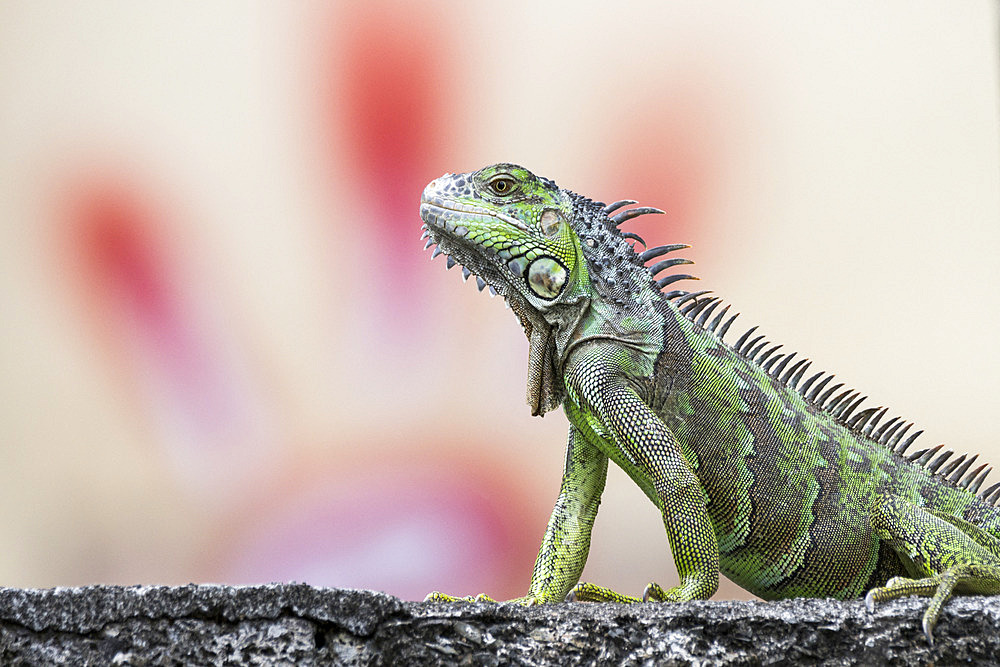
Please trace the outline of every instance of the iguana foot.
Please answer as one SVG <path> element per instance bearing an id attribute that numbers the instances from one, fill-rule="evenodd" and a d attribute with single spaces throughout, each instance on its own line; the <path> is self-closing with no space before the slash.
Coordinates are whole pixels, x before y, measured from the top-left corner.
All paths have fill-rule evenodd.
<path id="1" fill-rule="evenodd" d="M 579 583 L 566 595 L 566 602 L 613 602 L 627 604 L 638 603 L 644 601 L 638 598 L 621 594 L 607 588 L 588 583 Z"/>
<path id="2" fill-rule="evenodd" d="M 899 496 L 887 495 L 878 499 L 871 512 L 870 521 L 876 535 L 893 549 L 910 574 L 924 574 L 924 578 L 893 577 L 884 586 L 872 589 L 865 597 L 866 608 L 871 612 L 877 602 L 913 595 L 932 597 L 922 619 L 922 626 L 929 644 L 933 643 L 933 631 L 944 605 L 954 592 L 991 595 L 1000 595 L 1000 539 L 982 528 L 959 517 L 928 507 L 920 507 Z"/>
<path id="3" fill-rule="evenodd" d="M 566 601 L 599 602 L 614 602 L 628 604 L 647 602 L 681 602 L 700 599 L 706 599 L 713 593 L 714 589 L 702 593 L 701 588 L 694 586 L 681 586 L 665 589 L 658 584 L 652 583 L 647 585 L 641 598 L 621 594 L 607 588 L 588 583 L 578 583 L 569 593 L 566 597 Z"/>
<path id="4" fill-rule="evenodd" d="M 652 601 L 660 602 L 667 601 L 681 601 L 681 596 L 677 593 L 677 589 L 666 590 L 656 583 L 651 583 L 647 585 L 641 598 L 621 594 L 613 590 L 588 583 L 580 583 L 573 588 L 566 597 L 566 601 L 571 602 L 575 601 L 588 602 L 613 602 L 629 604 Z"/>
<path id="5" fill-rule="evenodd" d="M 424 602 L 498 602 L 484 593 L 474 596 L 454 596 L 442 593 L 438 591 L 434 591 L 425 597 Z"/>
<path id="6" fill-rule="evenodd" d="M 865 604 L 868 611 L 874 612 L 875 603 L 911 595 L 934 596 L 922 617 L 922 627 L 929 644 L 933 646 L 933 629 L 937 622 L 943 605 L 951 595 L 956 582 L 956 577 L 947 572 L 938 576 L 921 579 L 912 579 L 901 577 L 894 577 L 887 582 L 886 586 L 873 589 L 865 595 Z"/>
<path id="7" fill-rule="evenodd" d="M 918 595 L 932 598 L 922 618 L 922 627 L 929 644 L 933 644 L 933 629 L 939 618 L 942 607 L 951 596 L 956 586 L 961 584 L 978 592 L 984 588 L 979 566 L 962 564 L 952 567 L 937 575 L 920 579 L 913 579 L 902 577 L 893 577 L 882 587 L 871 589 L 864 598 L 867 611 L 874 612 L 875 603 L 912 595 Z"/>
<path id="8" fill-rule="evenodd" d="M 425 597 L 424 602 L 459 602 L 476 603 L 481 602 L 498 603 L 500 602 L 485 594 L 479 594 L 475 596 L 462 596 L 464 597 L 453 596 L 435 591 Z M 532 606 L 540 602 L 533 596 L 521 596 L 504 602 L 526 606 Z"/>

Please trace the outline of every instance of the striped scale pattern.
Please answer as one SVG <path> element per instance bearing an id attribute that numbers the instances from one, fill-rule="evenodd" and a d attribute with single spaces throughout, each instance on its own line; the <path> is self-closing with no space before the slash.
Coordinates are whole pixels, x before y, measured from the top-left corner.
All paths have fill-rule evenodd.
<path id="1" fill-rule="evenodd" d="M 836 381 L 834 373 L 821 371 L 808 375 L 812 362 L 794 352 L 780 351 L 785 346 L 769 342 L 754 326 L 741 335 L 731 347 L 743 358 L 759 366 L 771 377 L 797 392 L 811 405 L 826 412 L 851 431 L 926 469 L 942 481 L 954 487 L 967 490 L 993 506 L 1000 506 L 1000 481 L 980 490 L 993 468 L 985 462 L 974 468 L 979 454 L 956 454 L 942 444 L 908 452 L 923 430 L 910 431 L 914 425 L 899 416 L 883 421 L 889 409 L 881 406 L 860 408 L 869 397 Z M 663 295 L 689 320 L 727 345 L 725 337 L 740 313 L 730 314 L 730 306 L 709 290 L 692 291 L 673 289 Z M 644 245 L 643 253 L 635 253 L 637 261 L 646 266 L 654 283 L 661 290 L 679 281 L 698 279 L 688 273 L 672 273 L 657 279 L 658 274 L 674 267 L 694 264 L 690 259 L 660 257 L 691 247 L 686 244 L 671 244 L 647 248 L 644 240 L 635 233 L 618 231 L 621 237 Z M 596 202 L 615 227 L 638 216 L 664 212 L 653 207 L 622 208 L 637 203 L 633 200 L 620 200 L 608 205 Z"/>

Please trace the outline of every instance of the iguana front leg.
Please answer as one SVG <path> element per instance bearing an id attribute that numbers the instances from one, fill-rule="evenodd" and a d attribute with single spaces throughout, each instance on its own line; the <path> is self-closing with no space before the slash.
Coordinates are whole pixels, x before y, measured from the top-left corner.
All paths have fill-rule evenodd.
<path id="1" fill-rule="evenodd" d="M 623 468 L 660 509 L 671 550 L 680 579 L 680 585 L 667 590 L 654 583 L 647 586 L 643 599 L 662 601 L 683 601 L 708 598 L 717 590 L 719 575 L 719 555 L 717 537 L 707 509 L 707 498 L 675 436 L 620 375 L 578 365 L 568 376 L 569 396 L 578 409 L 567 408 L 572 417 L 587 424 L 587 435 L 598 442 L 605 453 Z M 639 602 L 639 598 L 628 596 L 588 583 L 580 583 L 570 592 L 569 599 L 587 601 Z"/>
<path id="2" fill-rule="evenodd" d="M 953 591 L 993 595 L 1000 594 L 1000 541 L 973 525 L 959 518 L 915 505 L 897 496 L 887 496 L 879 499 L 873 508 L 870 520 L 876 534 L 896 551 L 909 573 L 919 578 L 893 577 L 885 586 L 871 590 L 865 597 L 867 609 L 872 612 L 876 602 L 912 595 L 933 597 L 923 616 L 922 626 L 929 643 L 933 643 L 933 630 L 944 604 L 951 596 Z"/>
<path id="3" fill-rule="evenodd" d="M 528 594 L 510 601 L 522 604 L 531 604 L 562 601 L 572 586 L 579 580 L 589 552 L 591 532 L 606 480 L 608 459 L 601 451 L 586 441 L 575 426 L 571 425 L 567 442 L 566 457 L 560 492 L 548 524 L 535 564 Z M 477 596 L 457 597 L 435 592 L 427 596 L 426 601 L 494 601 L 483 593 Z"/>

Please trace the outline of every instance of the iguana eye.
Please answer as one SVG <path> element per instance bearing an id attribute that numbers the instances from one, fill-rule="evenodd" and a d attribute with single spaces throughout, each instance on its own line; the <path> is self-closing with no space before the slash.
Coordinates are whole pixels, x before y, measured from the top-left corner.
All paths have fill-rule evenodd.
<path id="1" fill-rule="evenodd" d="M 566 269 L 557 260 L 547 257 L 537 258 L 528 268 L 527 275 L 527 282 L 530 289 L 539 297 L 550 300 L 558 296 L 566 281 L 567 273 Z"/>
<path id="2" fill-rule="evenodd" d="M 506 195 L 513 191 L 515 187 L 515 183 L 513 179 L 507 176 L 498 176 L 491 180 L 488 184 L 491 190 L 496 194 L 502 196 Z"/>

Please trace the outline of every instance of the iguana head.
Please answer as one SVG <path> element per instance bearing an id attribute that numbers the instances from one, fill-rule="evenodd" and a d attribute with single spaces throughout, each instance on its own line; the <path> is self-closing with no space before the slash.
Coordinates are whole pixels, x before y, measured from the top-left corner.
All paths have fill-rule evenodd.
<path id="1" fill-rule="evenodd" d="M 578 236 L 573 229 L 574 207 L 584 200 L 517 165 L 501 163 L 468 174 L 448 174 L 431 182 L 423 192 L 420 212 L 430 239 L 428 247 L 436 243 L 435 254 L 447 253 L 449 268 L 460 262 L 466 278 L 474 274 L 481 291 L 486 285 L 503 296 L 520 320 L 530 343 L 527 400 L 534 414 L 541 414 L 559 405 L 563 392 L 556 332 L 566 333 L 581 316 L 589 302 L 589 279 Z"/>
<path id="2" fill-rule="evenodd" d="M 449 267 L 457 262 L 480 279 L 480 289 L 487 284 L 495 291 L 539 313 L 544 313 L 554 306 L 579 299 L 587 277 L 577 237 L 570 225 L 573 214 L 573 201 L 550 180 L 537 177 L 528 170 L 513 164 L 496 164 L 470 174 L 448 174 L 431 182 L 423 192 L 421 214 L 432 241 L 438 244 L 438 250 L 450 256 Z"/>
<path id="3" fill-rule="evenodd" d="M 468 174 L 447 174 L 430 183 L 422 194 L 421 211 L 429 247 L 437 243 L 434 255 L 447 254 L 449 268 L 461 263 L 465 277 L 475 274 L 480 290 L 487 286 L 503 296 L 519 318 L 530 341 L 529 358 L 528 401 L 536 415 L 558 406 L 562 399 L 561 363 L 572 342 L 587 336 L 618 337 L 634 341 L 647 333 L 634 328 L 651 317 L 638 317 L 638 309 L 651 309 L 662 285 L 685 276 L 674 276 L 656 282 L 652 274 L 686 260 L 668 260 L 648 269 L 642 262 L 686 245 L 665 246 L 637 255 L 629 241 L 641 239 L 635 234 L 618 231 L 619 223 L 646 213 L 663 213 L 655 208 L 641 207 L 610 214 L 635 201 L 624 200 L 607 205 L 565 190 L 519 166 L 502 162 Z M 601 308 L 602 316 L 593 319 L 602 330 L 584 332 L 580 326 L 588 312 Z"/>

